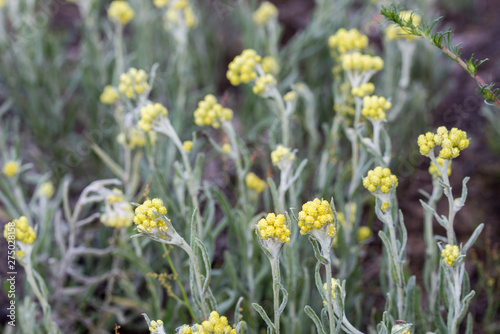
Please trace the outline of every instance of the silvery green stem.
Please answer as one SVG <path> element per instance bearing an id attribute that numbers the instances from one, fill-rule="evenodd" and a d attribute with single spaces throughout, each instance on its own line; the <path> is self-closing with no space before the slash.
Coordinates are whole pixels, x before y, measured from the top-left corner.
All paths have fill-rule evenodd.
<path id="1" fill-rule="evenodd" d="M 279 260 L 279 255 L 273 258 L 270 258 L 272 272 L 273 282 L 274 309 L 274 323 L 276 331 L 276 334 L 280 334 L 280 318 L 279 307 L 280 307 L 279 294 L 280 290 L 279 285 L 280 281 Z"/>
<path id="2" fill-rule="evenodd" d="M 203 318 L 208 319 L 209 317 L 210 311 L 206 302 L 204 295 L 203 287 L 200 270 L 197 258 L 192 249 L 186 242 L 185 240 L 181 238 L 180 244 L 177 245 L 184 250 L 188 254 L 189 258 L 194 270 L 194 274 L 201 304 L 202 308 L 202 314 Z"/>
<path id="3" fill-rule="evenodd" d="M 333 334 L 335 333 L 335 314 L 333 302 L 332 297 L 332 286 L 331 282 L 332 278 L 331 269 L 331 255 L 330 257 L 331 249 L 331 238 L 325 234 L 321 237 L 317 238 L 321 246 L 322 250 L 322 256 L 328 261 L 324 265 L 326 276 L 327 292 L 326 290 L 327 306 L 329 318 L 330 333 Z"/>
<path id="4" fill-rule="evenodd" d="M 404 288 L 403 269 L 400 262 L 398 249 L 397 246 L 396 232 L 391 212 L 391 207 L 392 205 L 390 201 L 389 207 L 388 207 L 385 212 L 382 212 L 384 219 L 389 231 L 390 243 L 390 252 L 396 264 L 397 277 L 398 281 L 393 283 L 397 286 L 397 301 L 398 315 L 399 319 L 404 319 Z M 376 210 L 380 210 L 378 207 Z"/>
<path id="5" fill-rule="evenodd" d="M 351 333 L 356 334 L 363 334 L 363 333 L 355 328 L 349 321 L 345 315 L 343 315 L 342 319 L 342 323 L 346 330 L 347 330 Z"/>
<path id="6" fill-rule="evenodd" d="M 114 38 L 115 50 L 115 59 L 116 63 L 115 70 L 115 78 L 117 82 L 119 81 L 119 77 L 124 71 L 123 38 L 123 26 L 120 24 L 115 24 L 115 34 Z"/>

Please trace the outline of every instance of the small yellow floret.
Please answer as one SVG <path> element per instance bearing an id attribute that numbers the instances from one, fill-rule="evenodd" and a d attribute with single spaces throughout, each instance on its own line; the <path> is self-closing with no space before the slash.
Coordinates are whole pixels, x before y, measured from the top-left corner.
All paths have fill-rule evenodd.
<path id="1" fill-rule="evenodd" d="M 193 142 L 191 141 L 184 141 L 183 144 L 183 148 L 186 152 L 190 152 L 193 146 Z"/>
<path id="2" fill-rule="evenodd" d="M 196 125 L 201 126 L 211 126 L 216 129 L 219 128 L 222 122 L 232 120 L 233 116 L 233 112 L 230 108 L 225 108 L 220 104 L 218 102 L 215 96 L 211 94 L 207 94 L 204 99 L 198 103 L 198 108 L 194 112 L 194 120 Z"/>
<path id="3" fill-rule="evenodd" d="M 341 54 L 351 51 L 357 50 L 359 51 L 364 49 L 368 44 L 368 37 L 360 32 L 356 29 L 350 29 L 348 32 L 345 28 L 340 28 L 335 35 L 331 35 L 328 40 L 328 44 L 331 50 L 332 54 L 334 54 L 335 49 Z"/>
<path id="4" fill-rule="evenodd" d="M 115 88 L 109 85 L 105 86 L 103 91 L 101 95 L 100 96 L 100 102 L 104 104 L 108 104 L 110 105 L 115 103 L 119 98 L 119 94 Z"/>
<path id="5" fill-rule="evenodd" d="M 232 85 L 236 86 L 242 83 L 248 83 L 253 80 L 257 79 L 257 73 L 255 69 L 256 65 L 261 61 L 261 56 L 259 56 L 255 50 L 251 49 L 246 49 L 239 55 L 235 57 L 233 61 L 229 64 L 228 69 L 226 75 Z"/>
<path id="6" fill-rule="evenodd" d="M 341 289 L 341 287 L 337 279 L 333 278 L 331 278 L 331 288 L 332 298 L 334 301 L 336 296 L 335 291 L 335 286 L 339 286 Z M 323 286 L 325 292 L 327 292 L 327 288 L 328 288 L 326 281 Z M 323 301 L 323 304 L 325 305 L 328 303 L 325 301 Z"/>
<path id="7" fill-rule="evenodd" d="M 222 151 L 227 154 L 229 154 L 231 151 L 231 145 L 228 143 L 224 143 L 222 146 Z"/>
<path id="8" fill-rule="evenodd" d="M 278 63 L 276 59 L 272 56 L 267 56 L 262 59 L 262 67 L 263 71 L 267 74 L 277 75 L 279 71 L 280 68 Z"/>
<path id="9" fill-rule="evenodd" d="M 428 170 L 430 174 L 431 174 L 433 178 L 437 178 L 441 177 L 441 173 L 440 172 L 434 163 L 434 162 L 431 161 L 430 166 Z M 441 166 L 442 167 L 444 163 L 445 159 L 438 157 L 436 159 L 440 167 Z M 447 172 L 448 176 L 451 175 L 451 167 L 452 161 L 450 161 L 448 165 Z"/>
<path id="10" fill-rule="evenodd" d="M 53 196 L 54 192 L 54 188 L 53 184 L 49 181 L 47 181 L 42 184 L 39 189 L 39 194 L 48 198 L 50 198 Z"/>
<path id="11" fill-rule="evenodd" d="M 162 217 L 158 216 L 157 213 L 164 215 L 167 213 L 167 210 L 163 203 L 161 199 L 156 198 L 151 200 L 147 200 L 142 204 L 138 206 L 135 210 L 135 216 L 133 220 L 140 232 L 145 231 L 151 233 L 155 233 L 159 231 L 167 231 L 168 227 Z"/>
<path id="12" fill-rule="evenodd" d="M 384 194 L 388 194 L 390 190 L 395 189 L 398 185 L 398 181 L 396 176 L 391 173 L 390 169 L 386 168 L 379 167 L 369 171 L 367 177 L 363 179 L 363 185 L 369 192 L 374 193 L 380 191 Z"/>
<path id="13" fill-rule="evenodd" d="M 356 237 L 357 241 L 361 243 L 362 242 L 366 240 L 372 236 L 372 232 L 370 228 L 366 226 L 362 226 L 357 229 Z"/>
<path id="14" fill-rule="evenodd" d="M 384 64 L 383 59 L 377 56 L 373 56 L 362 54 L 358 52 L 351 53 L 345 54 L 341 57 L 342 64 L 342 68 L 346 71 L 366 72 L 371 71 L 379 71 L 383 68 Z"/>
<path id="15" fill-rule="evenodd" d="M 358 87 L 353 87 L 351 90 L 351 94 L 355 96 L 362 97 L 373 93 L 375 88 L 374 84 L 370 82 L 362 84 Z"/>
<path id="16" fill-rule="evenodd" d="M 33 244 L 36 238 L 36 234 L 31 226 L 29 226 L 29 222 L 25 216 L 21 216 L 20 218 L 12 220 L 12 222 L 5 224 L 4 231 L 4 236 L 7 240 L 11 240 L 10 236 L 14 233 L 15 235 L 15 239 L 22 243 L 27 244 Z M 10 228 L 11 230 L 13 225 L 16 231 L 9 231 Z"/>
<path id="17" fill-rule="evenodd" d="M 267 185 L 265 181 L 260 178 L 255 174 L 251 172 L 246 175 L 245 180 L 247 187 L 253 190 L 258 193 L 262 193 L 266 186 Z"/>
<path id="18" fill-rule="evenodd" d="M 280 162 L 285 160 L 292 161 L 296 158 L 293 152 L 288 148 L 282 145 L 278 145 L 276 149 L 271 153 L 271 158 L 273 165 L 278 165 Z"/>
<path id="19" fill-rule="evenodd" d="M 278 11 L 276 7 L 271 3 L 267 1 L 264 1 L 260 6 L 254 13 L 253 16 L 253 20 L 257 25 L 262 26 L 266 24 L 270 19 L 275 18 L 278 16 Z"/>
<path id="20" fill-rule="evenodd" d="M 411 31 L 407 28 L 403 27 L 403 28 L 396 24 L 392 24 L 386 28 L 386 37 L 389 41 L 394 40 L 399 38 L 404 39 L 411 41 L 415 40 L 418 36 L 413 35 L 409 33 Z M 412 18 L 412 24 L 416 27 L 420 25 L 422 20 L 420 16 L 410 11 L 400 11 L 400 17 L 403 21 L 408 22 Z"/>
<path id="21" fill-rule="evenodd" d="M 329 202 L 325 200 L 320 200 L 317 198 L 312 201 L 309 201 L 302 205 L 302 211 L 299 212 L 299 217 L 298 225 L 301 229 L 300 233 L 303 235 L 314 229 L 321 229 L 328 225 L 326 232 L 329 237 L 333 237 L 336 233 L 336 229 L 334 224 L 334 220 L 333 211 L 331 207 Z"/>
<path id="22" fill-rule="evenodd" d="M 169 1 L 170 0 L 153 0 L 154 5 L 158 8 L 162 8 L 168 5 Z"/>
<path id="23" fill-rule="evenodd" d="M 133 19 L 134 15 L 134 10 L 130 6 L 128 2 L 120 0 L 114 0 L 110 5 L 108 12 L 108 18 L 112 21 L 118 24 L 125 25 Z"/>
<path id="24" fill-rule="evenodd" d="M 393 326 L 391 330 L 391 333 L 406 334 L 411 334 L 411 325 L 409 328 L 405 329 L 405 325 L 401 324 L 397 324 Z"/>
<path id="25" fill-rule="evenodd" d="M 5 175 L 9 178 L 11 178 L 18 173 L 20 165 L 15 161 L 8 161 L 3 167 L 2 171 L 4 175 Z"/>
<path id="26" fill-rule="evenodd" d="M 141 118 L 138 122 L 139 128 L 146 132 L 150 131 L 152 128 L 152 124 L 156 117 L 162 117 L 160 116 L 166 117 L 169 111 L 162 105 L 158 103 L 153 104 L 151 103 L 143 107 L 140 111 Z"/>
<path id="27" fill-rule="evenodd" d="M 387 101 L 384 97 L 372 96 L 365 96 L 363 100 L 363 104 L 362 115 L 374 121 L 379 120 L 383 120 L 387 117 L 384 111 L 390 109 L 392 105 L 391 102 Z"/>
<path id="28" fill-rule="evenodd" d="M 253 90 L 254 94 L 259 95 L 263 94 L 268 86 L 269 85 L 276 85 L 277 82 L 275 78 L 270 74 L 266 74 L 266 75 L 258 77 L 259 78 L 255 81 L 255 85 L 253 86 Z"/>
<path id="29" fill-rule="evenodd" d="M 150 333 L 154 334 L 159 333 L 164 333 L 163 326 L 163 321 L 161 320 L 153 321 L 155 320 L 151 321 L 149 329 Z"/>
<path id="30" fill-rule="evenodd" d="M 453 266 L 456 260 L 460 255 L 460 251 L 458 246 L 457 245 L 453 245 L 447 244 L 443 250 L 442 249 L 441 255 L 443 259 L 450 267 Z"/>
<path id="31" fill-rule="evenodd" d="M 294 100 L 296 97 L 296 93 L 295 91 L 291 91 L 287 93 L 286 93 L 283 98 L 283 100 L 287 102 L 290 101 Z"/>
<path id="32" fill-rule="evenodd" d="M 286 224 L 286 220 L 284 215 L 280 214 L 276 216 L 274 213 L 269 213 L 266 218 L 263 218 L 258 222 L 257 227 L 260 237 L 264 240 L 271 238 L 275 238 L 280 240 L 281 242 L 286 243 L 290 241 L 290 231 Z"/>

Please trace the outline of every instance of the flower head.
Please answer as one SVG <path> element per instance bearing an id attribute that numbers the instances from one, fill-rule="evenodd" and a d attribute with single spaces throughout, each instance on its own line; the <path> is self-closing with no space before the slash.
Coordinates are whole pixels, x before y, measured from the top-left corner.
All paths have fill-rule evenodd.
<path id="1" fill-rule="evenodd" d="M 2 171 L 4 175 L 5 175 L 9 178 L 11 178 L 18 173 L 20 167 L 18 162 L 14 161 L 8 161 L 3 167 Z"/>
<path id="2" fill-rule="evenodd" d="M 344 54 L 341 59 L 342 61 L 342 68 L 346 71 L 366 72 L 373 71 L 379 71 L 384 67 L 384 62 L 381 58 L 377 56 L 373 56 L 362 54 L 358 52 L 352 52 L 354 53 Z"/>
<path id="3" fill-rule="evenodd" d="M 194 324 L 193 326 L 185 325 L 181 326 L 178 330 L 178 334 L 190 334 L 194 333 L 213 334 L 236 334 L 236 330 L 229 325 L 228 320 L 225 316 L 220 316 L 216 311 L 212 311 L 208 319 L 204 321 L 200 324 Z"/>
<path id="4" fill-rule="evenodd" d="M 258 193 L 262 193 L 266 186 L 267 185 L 265 181 L 260 178 L 255 174 L 251 172 L 246 175 L 245 180 L 247 187 L 253 190 Z"/>
<path id="5" fill-rule="evenodd" d="M 269 74 L 275 75 L 278 74 L 280 68 L 278 62 L 275 57 L 271 56 L 267 56 L 262 59 L 262 65 L 261 65 L 264 72 L 264 73 Z"/>
<path id="6" fill-rule="evenodd" d="M 184 141 L 183 144 L 183 148 L 186 152 L 190 152 L 193 146 L 193 142 L 191 141 Z"/>
<path id="7" fill-rule="evenodd" d="M 157 5 L 157 7 L 164 7 L 168 5 L 168 8 L 164 16 L 166 30 L 174 29 L 180 26 L 183 26 L 189 28 L 193 28 L 197 25 L 198 21 L 190 4 L 188 0 L 174 0 L 169 4 L 169 0 L 155 0 L 160 6 Z"/>
<path id="8" fill-rule="evenodd" d="M 292 161 L 295 159 L 295 155 L 289 148 L 282 145 L 278 145 L 276 149 L 271 153 L 271 158 L 273 165 L 277 165 L 283 161 Z"/>
<path id="9" fill-rule="evenodd" d="M 139 128 L 146 132 L 151 130 L 153 121 L 159 116 L 163 116 L 164 117 L 168 115 L 168 110 L 162 105 L 158 103 L 153 104 L 151 103 L 145 106 L 140 110 L 141 118 L 138 122 Z"/>
<path id="10" fill-rule="evenodd" d="M 110 5 L 108 12 L 108 18 L 114 22 L 118 24 L 125 25 L 133 19 L 134 15 L 134 10 L 130 6 L 128 2 L 120 0 L 114 0 Z"/>
<path id="11" fill-rule="evenodd" d="M 111 105 L 115 103 L 119 98 L 119 94 L 117 90 L 112 86 L 108 85 L 104 87 L 103 91 L 100 96 L 100 102 L 104 104 L 107 104 Z"/>
<path id="12" fill-rule="evenodd" d="M 341 54 L 351 51 L 357 50 L 359 51 L 364 49 L 368 44 L 368 37 L 360 32 L 356 29 L 351 29 L 347 31 L 346 29 L 340 28 L 335 35 L 331 35 L 328 40 L 328 44 L 331 50 L 332 54 L 336 50 Z"/>
<path id="13" fill-rule="evenodd" d="M 120 75 L 120 81 L 118 87 L 118 91 L 123 94 L 129 98 L 133 98 L 147 92 L 149 88 L 148 77 L 147 73 L 143 69 L 138 70 L 135 68 L 130 68 L 127 72 Z"/>
<path id="14" fill-rule="evenodd" d="M 149 199 L 135 209 L 135 216 L 132 221 L 136 224 L 138 229 L 145 231 L 149 233 L 155 233 L 159 231 L 167 232 L 168 227 L 165 221 L 158 214 L 164 215 L 167 213 L 167 209 L 163 204 L 162 199 L 155 198 L 149 201 Z"/>
<path id="15" fill-rule="evenodd" d="M 275 238 L 282 242 L 282 243 L 286 243 L 290 241 L 290 231 L 287 226 L 285 217 L 282 213 L 276 216 L 274 213 L 269 213 L 266 218 L 263 218 L 258 222 L 257 227 L 259 235 L 262 240 L 267 240 L 270 238 Z"/>
<path id="16" fill-rule="evenodd" d="M 353 87 L 351 90 L 351 94 L 355 96 L 362 97 L 373 93 L 375 88 L 374 84 L 370 82 L 366 83 L 364 83 L 357 87 Z"/>
<path id="17" fill-rule="evenodd" d="M 233 116 L 233 112 L 230 108 L 225 108 L 220 104 L 218 102 L 215 96 L 211 94 L 207 94 L 204 99 L 198 103 L 198 108 L 194 112 L 194 120 L 196 125 L 201 126 L 211 126 L 216 129 L 219 128 L 222 122 L 232 120 Z"/>
<path id="18" fill-rule="evenodd" d="M 154 3 L 155 7 L 160 8 L 167 6 L 169 2 L 169 0 L 153 0 L 153 5 Z"/>
<path id="19" fill-rule="evenodd" d="M 123 194 L 120 190 L 115 188 L 105 199 L 105 211 L 101 216 L 100 221 L 106 226 L 119 228 L 123 227 L 127 227 L 131 225 L 133 221 L 134 217 L 134 212 L 132 207 L 130 203 L 126 202 L 123 198 Z"/>
<path id="20" fill-rule="evenodd" d="M 451 267 L 453 266 L 456 260 L 460 255 L 460 251 L 458 246 L 457 245 L 453 245 L 447 244 L 443 250 L 442 249 L 441 255 L 444 261 L 445 262 Z"/>
<path id="21" fill-rule="evenodd" d="M 253 87 L 253 90 L 254 94 L 259 95 L 264 95 L 269 85 L 276 85 L 277 82 L 273 75 L 269 74 L 264 74 L 266 75 L 261 76 L 256 79 L 255 84 Z"/>
<path id="22" fill-rule="evenodd" d="M 161 320 L 154 321 L 153 319 L 150 324 L 149 330 L 151 334 L 161 334 L 165 333 L 163 326 L 163 321 Z"/>
<path id="23" fill-rule="evenodd" d="M 357 241 L 361 243 L 362 242 L 368 239 L 372 236 L 372 231 L 369 227 L 365 226 L 361 226 L 357 229 L 356 236 Z"/>
<path id="24" fill-rule="evenodd" d="M 404 27 L 400 27 L 399 25 L 395 24 L 391 24 L 386 30 L 386 37 L 389 41 L 397 39 L 405 39 L 409 41 L 415 40 L 418 36 L 410 34 L 408 29 Z M 398 14 L 403 21 L 408 22 L 411 20 L 412 26 L 419 26 L 422 20 L 421 16 L 418 15 L 410 11 L 402 11 Z"/>
<path id="25" fill-rule="evenodd" d="M 324 229 L 329 237 L 334 237 L 336 230 L 334 223 L 333 211 L 331 207 L 329 202 L 325 200 L 320 200 L 317 198 L 312 201 L 309 201 L 302 205 L 302 211 L 299 212 L 299 217 L 298 225 L 301 229 L 300 233 L 304 235 L 313 230 L 319 230 Z"/>
<path id="26" fill-rule="evenodd" d="M 420 135 L 417 142 L 419 146 L 421 155 L 428 156 L 435 146 L 442 146 L 438 157 L 444 159 L 450 159 L 458 157 L 461 151 L 469 146 L 469 140 L 465 131 L 454 128 L 448 131 L 443 125 L 437 129 L 437 133 L 428 132 L 424 135 Z"/>
<path id="27" fill-rule="evenodd" d="M 411 334 L 411 325 L 397 324 L 396 324 L 392 327 L 391 332 L 391 334 L 393 333 L 404 334 Z"/>
<path id="28" fill-rule="evenodd" d="M 379 97 L 374 95 L 372 96 L 365 96 L 363 100 L 363 104 L 362 115 L 374 121 L 379 120 L 384 120 L 386 116 L 384 111 L 390 109 L 392 105 L 391 102 L 387 101 L 384 97 Z"/>
<path id="29" fill-rule="evenodd" d="M 267 22 L 273 18 L 276 18 L 278 15 L 278 11 L 276 7 L 271 3 L 267 1 L 264 1 L 254 13 L 253 16 L 253 20 L 256 24 L 260 26 L 264 26 Z"/>
<path id="30" fill-rule="evenodd" d="M 396 176 L 391 173 L 390 169 L 386 168 L 379 167 L 369 171 L 367 177 L 363 179 L 363 185 L 366 189 L 372 193 L 380 192 L 383 194 L 387 194 L 398 186 L 398 181 Z"/>
<path id="31" fill-rule="evenodd" d="M 13 219 L 10 223 L 6 224 L 4 228 L 4 237 L 8 240 L 12 240 L 10 236 L 11 236 L 11 232 L 14 232 L 15 236 L 15 240 L 19 241 L 20 243 L 32 245 L 36 238 L 36 234 L 31 226 L 29 226 L 29 222 L 25 216 L 21 216 L 21 217 L 17 219 Z M 14 226 L 15 231 L 11 231 Z"/>
<path id="32" fill-rule="evenodd" d="M 229 64 L 228 69 L 226 76 L 230 81 L 232 85 L 236 86 L 242 83 L 248 83 L 253 80 L 257 78 L 256 66 L 261 60 L 261 56 L 259 56 L 255 50 L 251 49 L 246 49 L 239 55 L 235 57 L 233 61 Z"/>
<path id="33" fill-rule="evenodd" d="M 44 196 L 47 198 L 51 198 L 54 194 L 54 185 L 49 181 L 47 181 L 42 184 L 39 189 L 38 192 L 39 195 Z"/>

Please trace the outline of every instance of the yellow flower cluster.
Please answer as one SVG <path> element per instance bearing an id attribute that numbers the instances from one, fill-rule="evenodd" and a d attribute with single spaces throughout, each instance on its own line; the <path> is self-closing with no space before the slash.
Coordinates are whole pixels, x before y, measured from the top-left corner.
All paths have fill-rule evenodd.
<path id="1" fill-rule="evenodd" d="M 201 126 L 211 126 L 216 129 L 219 128 L 222 122 L 232 120 L 233 116 L 233 112 L 230 108 L 225 108 L 220 104 L 218 102 L 215 96 L 211 94 L 207 94 L 204 99 L 198 103 L 198 108 L 194 112 L 194 120 L 196 125 Z"/>
<path id="2" fill-rule="evenodd" d="M 136 224 L 138 229 L 146 231 L 150 233 L 154 233 L 159 230 L 163 231 L 167 231 L 168 227 L 164 221 L 154 212 L 156 212 L 164 216 L 167 212 L 167 208 L 163 205 L 162 199 L 155 198 L 151 200 L 146 200 L 143 204 L 139 205 L 135 210 L 135 216 L 132 221 Z"/>
<path id="3" fill-rule="evenodd" d="M 369 171 L 367 177 L 363 179 L 363 185 L 366 189 L 372 193 L 374 193 L 379 189 L 383 194 L 387 194 L 392 189 L 396 188 L 398 185 L 398 181 L 396 176 L 392 174 L 389 168 L 383 168 L 379 166 L 374 169 Z"/>
<path id="4" fill-rule="evenodd" d="M 108 12 L 108 18 L 112 21 L 118 24 L 125 25 L 133 19 L 134 15 L 134 10 L 130 6 L 128 2 L 120 0 L 114 0 L 110 5 Z"/>
<path id="5" fill-rule="evenodd" d="M 222 151 L 227 154 L 229 154 L 231 151 L 231 145 L 228 143 L 224 143 L 221 148 L 222 148 Z"/>
<path id="6" fill-rule="evenodd" d="M 466 132 L 453 127 L 449 132 L 443 125 L 437 129 L 437 133 L 435 134 L 428 132 L 424 135 L 420 135 L 417 142 L 419 146 L 421 155 L 428 156 L 433 148 L 438 145 L 442 147 L 441 151 L 439 153 L 439 157 L 443 159 L 449 159 L 458 157 L 461 151 L 469 146 L 469 141 Z"/>
<path id="7" fill-rule="evenodd" d="M 183 148 L 186 152 L 190 152 L 193 146 L 193 142 L 191 141 L 184 141 L 183 144 Z"/>
<path id="8" fill-rule="evenodd" d="M 374 95 L 372 96 L 365 96 L 363 100 L 363 104 L 362 115 L 374 121 L 381 120 L 385 119 L 386 115 L 384 111 L 390 109 L 392 105 L 391 102 L 387 101 L 384 97 L 379 97 Z"/>
<path id="9" fill-rule="evenodd" d="M 127 72 L 120 75 L 120 81 L 118 87 L 118 91 L 123 94 L 129 98 L 133 98 L 134 96 L 144 94 L 149 88 L 148 77 L 146 72 L 142 69 L 138 70 L 135 68 L 130 68 Z"/>
<path id="10" fill-rule="evenodd" d="M 119 94 L 117 90 L 112 86 L 108 85 L 104 87 L 103 91 L 100 96 L 100 102 L 104 104 L 107 104 L 111 105 L 115 103 L 119 98 Z"/>
<path id="11" fill-rule="evenodd" d="M 130 149 L 134 149 L 136 147 L 144 147 L 146 143 L 146 138 L 144 132 L 136 128 L 132 128 L 129 132 L 128 145 Z"/>
<path id="12" fill-rule="evenodd" d="M 406 28 L 402 28 L 395 24 L 391 24 L 386 30 L 386 36 L 389 41 L 394 40 L 399 38 L 404 39 L 411 41 L 415 40 L 418 36 L 413 35 L 409 34 L 409 30 Z M 421 16 L 417 15 L 410 11 L 400 11 L 400 17 L 403 21 L 408 22 L 411 17 L 413 26 L 417 27 L 421 24 L 422 20 Z"/>
<path id="13" fill-rule="evenodd" d="M 269 213 L 266 218 L 262 218 L 257 225 L 260 237 L 264 240 L 268 240 L 270 238 L 274 238 L 279 239 L 282 243 L 286 243 L 290 241 L 290 231 L 286 224 L 286 220 L 284 215 L 280 214 L 276 216 L 274 213 Z"/>
<path id="14" fill-rule="evenodd" d="M 195 324 L 192 328 L 187 325 L 183 325 L 179 330 L 179 334 L 191 334 L 195 333 L 204 334 L 236 334 L 236 330 L 229 325 L 226 316 L 220 316 L 216 311 L 212 311 L 210 315 L 208 320 L 203 321 L 201 325 Z"/>
<path id="15" fill-rule="evenodd" d="M 150 131 L 152 128 L 152 123 L 155 118 L 159 116 L 167 116 L 168 110 L 162 105 L 158 103 L 153 104 L 151 103 L 143 107 L 140 111 L 141 118 L 138 122 L 139 128 L 146 132 Z"/>
<path id="16" fill-rule="evenodd" d="M 166 6 L 169 2 L 169 0 L 153 0 L 153 4 L 158 8 L 162 8 Z"/>
<path id="17" fill-rule="evenodd" d="M 266 186 L 267 185 L 265 181 L 260 178 L 255 174 L 251 172 L 246 175 L 245 180 L 246 184 L 248 188 L 253 190 L 258 193 L 262 193 Z"/>
<path id="18" fill-rule="evenodd" d="M 458 246 L 457 245 L 453 245 L 447 244 L 443 250 L 442 249 L 441 255 L 443 259 L 450 267 L 453 266 L 456 260 L 460 255 L 460 251 Z"/>
<path id="19" fill-rule="evenodd" d="M 408 329 L 403 330 L 405 327 L 405 325 L 401 324 L 397 324 L 393 326 L 391 330 L 391 333 L 406 334 L 411 334 L 411 329 L 407 328 Z"/>
<path id="20" fill-rule="evenodd" d="M 193 10 L 188 0 L 174 0 L 174 1 L 165 13 L 164 17 L 166 22 L 171 24 L 175 26 L 181 24 L 181 22 L 184 22 L 185 26 L 189 28 L 192 28 L 196 26 L 198 22 Z M 158 3 L 165 3 L 162 7 L 167 6 L 169 1 L 161 0 Z"/>
<path id="21" fill-rule="evenodd" d="M 279 144 L 275 150 L 271 152 L 271 158 L 273 165 L 276 165 L 280 163 L 283 159 L 287 159 L 288 161 L 292 161 L 296 158 L 295 157 L 294 153 L 291 152 L 289 148 Z"/>
<path id="22" fill-rule="evenodd" d="M 31 226 L 30 227 L 26 216 L 22 216 L 18 219 L 14 219 L 11 223 L 5 224 L 4 231 L 4 236 L 7 240 L 11 240 L 8 238 L 9 234 L 9 228 L 12 228 L 13 223 L 15 230 L 15 239 L 22 243 L 27 244 L 33 244 L 36 238 L 36 234 Z"/>
<path id="23" fill-rule="evenodd" d="M 107 196 L 105 205 L 106 207 L 105 212 L 101 215 L 100 220 L 104 225 L 111 227 L 117 227 L 117 228 L 130 226 L 132 224 L 134 217 L 134 212 L 131 204 L 123 200 L 123 193 L 117 188 L 113 189 L 113 194 Z"/>
<path id="24" fill-rule="evenodd" d="M 313 229 L 321 229 L 328 224 L 327 233 L 329 237 L 333 237 L 336 231 L 333 220 L 333 211 L 328 201 L 324 200 L 320 200 L 317 198 L 312 201 L 309 201 L 302 205 L 302 211 L 299 212 L 299 220 L 298 225 L 301 229 L 300 233 L 304 236 L 308 232 Z"/>
<path id="25" fill-rule="evenodd" d="M 264 76 L 260 76 L 255 82 L 255 86 L 254 84 L 253 89 L 254 94 L 259 95 L 265 92 L 266 89 L 268 85 L 276 85 L 277 81 L 276 80 L 271 74 L 265 74 Z"/>
<path id="26" fill-rule="evenodd" d="M 159 333 L 164 331 L 162 331 L 163 321 L 161 320 L 154 321 L 154 320 L 150 322 L 150 326 L 149 329 L 150 333 L 154 334 Z"/>
<path id="27" fill-rule="evenodd" d="M 355 96 L 362 97 L 373 93 L 375 88 L 374 84 L 370 82 L 366 83 L 361 84 L 359 87 L 353 87 L 351 90 L 351 94 Z"/>
<path id="28" fill-rule="evenodd" d="M 366 226 L 361 226 L 357 229 L 356 236 L 357 241 L 361 243 L 362 242 L 366 240 L 372 236 L 372 232 L 370 228 Z"/>
<path id="29" fill-rule="evenodd" d="M 435 162 L 431 162 L 430 166 L 428 170 L 434 179 L 435 178 L 441 177 L 441 173 L 440 172 L 434 163 Z M 444 163 L 445 159 L 438 157 L 436 159 L 439 165 L 442 167 Z M 451 175 L 451 167 L 452 161 L 450 161 L 448 165 L 447 172 L 448 176 Z"/>
<path id="30" fill-rule="evenodd" d="M 236 86 L 242 83 L 248 83 L 253 80 L 257 78 L 257 73 L 255 70 L 256 65 L 261 61 L 261 56 L 259 56 L 255 50 L 251 49 L 247 49 L 242 52 L 242 54 L 235 57 L 233 61 L 229 64 L 228 69 L 226 75 L 232 85 Z"/>
<path id="31" fill-rule="evenodd" d="M 267 73 L 275 75 L 278 74 L 279 70 L 279 65 L 276 59 L 272 56 L 267 56 L 262 59 L 262 63 L 261 65 L 264 72 Z"/>
<path id="32" fill-rule="evenodd" d="M 328 40 L 328 44 L 333 54 L 335 49 L 341 54 L 351 51 L 358 50 L 363 50 L 368 44 L 368 37 L 360 32 L 356 29 L 351 29 L 347 31 L 346 29 L 340 28 L 335 35 L 331 35 Z"/>
<path id="33" fill-rule="evenodd" d="M 267 1 L 264 1 L 254 13 L 253 16 L 253 20 L 257 25 L 262 26 L 266 24 L 269 20 L 278 16 L 278 11 L 276 7 L 271 3 Z"/>
<path id="34" fill-rule="evenodd" d="M 6 6 L 7 2 L 7 0 L 0 0 L 0 8 L 4 8 Z"/>
<path id="35" fill-rule="evenodd" d="M 54 188 L 53 184 L 49 181 L 45 182 L 40 186 L 40 187 L 38 191 L 39 194 L 48 198 L 51 198 L 54 194 Z"/>
<path id="36" fill-rule="evenodd" d="M 379 71 L 384 67 L 384 62 L 381 57 L 376 56 L 372 56 L 364 54 L 357 52 L 352 52 L 354 53 L 344 54 L 341 59 L 342 63 L 342 68 L 346 71 L 356 71 L 360 72 L 375 71 Z"/>
<path id="37" fill-rule="evenodd" d="M 8 161 L 3 167 L 2 171 L 4 175 L 5 175 L 9 178 L 11 178 L 18 173 L 19 169 L 19 164 L 15 161 Z"/>

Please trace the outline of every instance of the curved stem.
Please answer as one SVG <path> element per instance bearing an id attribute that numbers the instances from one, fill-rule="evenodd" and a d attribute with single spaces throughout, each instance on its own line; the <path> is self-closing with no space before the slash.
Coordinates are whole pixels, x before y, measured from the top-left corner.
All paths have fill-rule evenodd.
<path id="1" fill-rule="evenodd" d="M 280 333 L 280 316 L 279 309 L 280 305 L 279 294 L 280 290 L 279 285 L 280 280 L 279 263 L 279 255 L 275 258 L 271 259 L 272 274 L 273 280 L 273 285 L 274 307 L 274 323 L 276 331 L 275 333 L 278 334 Z"/>

